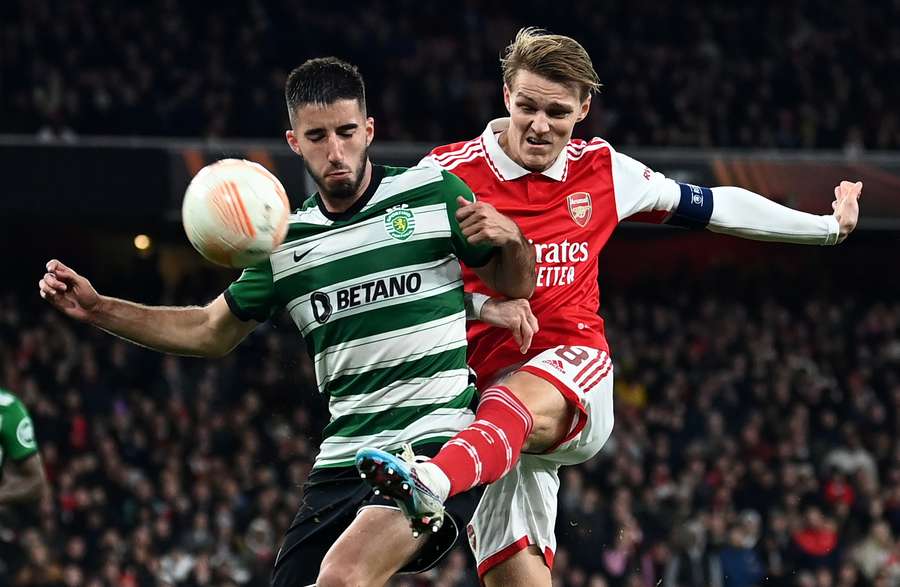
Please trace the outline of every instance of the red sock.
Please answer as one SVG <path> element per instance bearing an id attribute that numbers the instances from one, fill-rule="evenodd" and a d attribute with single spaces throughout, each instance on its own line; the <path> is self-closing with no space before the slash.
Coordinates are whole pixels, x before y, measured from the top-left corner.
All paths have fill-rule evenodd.
<path id="1" fill-rule="evenodd" d="M 532 428 L 533 422 L 531 414 L 524 404 L 504 386 L 488 388 L 481 396 L 474 422 L 451 439 L 430 462 L 438 466 L 450 480 L 450 497 L 480 484 L 488 484 L 504 476 L 517 462 L 523 445 Z"/>

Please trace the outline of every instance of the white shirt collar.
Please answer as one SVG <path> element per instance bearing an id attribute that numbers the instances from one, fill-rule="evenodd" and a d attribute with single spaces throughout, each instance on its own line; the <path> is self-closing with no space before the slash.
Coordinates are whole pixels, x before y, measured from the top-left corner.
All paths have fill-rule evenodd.
<path id="1" fill-rule="evenodd" d="M 499 144 L 498 135 L 509 128 L 510 118 L 500 118 L 490 121 L 481 136 L 485 151 L 492 169 L 502 182 L 517 179 L 532 172 L 522 167 L 510 158 Z M 564 147 L 554 163 L 540 174 L 557 181 L 561 181 L 565 178 L 567 167 L 567 148 Z"/>

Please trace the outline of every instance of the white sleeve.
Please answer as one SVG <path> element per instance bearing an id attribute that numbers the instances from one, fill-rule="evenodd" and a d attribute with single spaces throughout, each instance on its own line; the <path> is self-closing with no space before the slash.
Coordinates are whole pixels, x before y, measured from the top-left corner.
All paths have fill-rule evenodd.
<path id="1" fill-rule="evenodd" d="M 834 215 L 815 215 L 791 209 L 743 188 L 724 186 L 712 188 L 713 204 L 707 227 L 710 231 L 756 240 L 809 244 L 832 245 L 837 243 L 840 227 Z M 643 164 L 610 148 L 614 189 L 618 217 L 620 221 L 636 213 L 657 210 L 675 212 L 680 205 L 682 188 L 686 186 L 653 171 Z"/>
<path id="2" fill-rule="evenodd" d="M 487 301 L 491 299 L 490 296 L 476 292 L 464 292 L 464 298 L 467 320 L 480 320 L 482 308 Z"/>
<path id="3" fill-rule="evenodd" d="M 618 220 L 622 220 L 637 213 L 658 210 L 673 212 L 677 206 L 680 196 L 680 190 L 677 183 L 658 172 L 651 171 L 646 165 L 626 155 L 617 152 L 610 147 L 613 184 Z"/>
<path id="4" fill-rule="evenodd" d="M 815 215 L 791 209 L 743 188 L 725 186 L 712 188 L 714 204 L 708 227 L 712 231 L 757 240 L 809 244 L 832 245 L 837 243 L 840 228 L 836 218 L 832 215 Z"/>

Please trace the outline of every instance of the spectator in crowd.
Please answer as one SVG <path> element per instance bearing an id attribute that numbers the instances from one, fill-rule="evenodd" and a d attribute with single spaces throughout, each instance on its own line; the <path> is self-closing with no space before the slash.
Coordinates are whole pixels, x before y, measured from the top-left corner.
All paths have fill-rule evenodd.
<path id="1" fill-rule="evenodd" d="M 879 574 L 883 573 L 890 564 L 897 564 L 893 557 L 896 549 L 889 525 L 884 520 L 873 524 L 869 533 L 865 538 L 853 551 L 852 558 L 865 578 L 873 582 Z"/>
<path id="2" fill-rule="evenodd" d="M 96 0 L 10 0 L 0 10 L 0 71 L 5 89 L 0 95 L 0 132 L 31 133 L 47 140 L 76 140 L 80 134 L 208 137 L 276 137 L 287 128 L 280 91 L 288 68 L 308 57 L 336 54 L 358 64 L 372 84 L 368 106 L 379 121 L 382 139 L 443 143 L 480 132 L 484 121 L 501 112 L 496 81 L 501 43 L 522 26 L 536 25 L 581 39 L 597 64 L 605 90 L 580 132 L 605 138 L 620 146 L 642 145 L 844 149 L 848 153 L 900 147 L 900 115 L 896 111 L 900 88 L 890 83 L 900 66 L 900 6 L 895 2 L 870 2 L 862 9 L 848 0 L 819 4 L 812 11 L 806 2 L 707 4 L 604 2 L 601 8 L 588 0 L 553 4 L 532 0 L 508 3 L 467 1 L 451 11 L 429 2 L 369 2 L 361 12 L 346 4 L 300 3 L 287 0 L 240 0 L 225 8 L 210 2 L 109 3 Z"/>
<path id="3" fill-rule="evenodd" d="M 823 567 L 831 569 L 836 567 L 839 536 L 835 521 L 825 516 L 818 506 L 810 505 L 806 509 L 803 515 L 803 521 L 792 537 L 795 554 L 795 563 L 798 568 L 817 570 Z"/>
<path id="4" fill-rule="evenodd" d="M 751 587 L 759 583 L 765 573 L 757 552 L 754 549 L 756 541 L 755 529 L 758 525 L 758 515 L 754 512 L 749 512 L 741 515 L 740 520 L 729 529 L 728 544 L 722 548 L 719 554 L 721 578 L 720 583 L 725 587 Z"/>
<path id="5" fill-rule="evenodd" d="M 666 587 L 722 587 L 722 564 L 718 554 L 707 548 L 706 537 L 706 530 L 701 520 L 694 520 L 681 528 L 680 535 L 676 532 L 676 538 L 678 545 L 675 556 L 669 559 L 662 585 Z"/>
<path id="6" fill-rule="evenodd" d="M 563 472 L 553 580 L 561 587 L 640 587 L 757 585 L 768 587 L 865 587 L 896 585 L 900 575 L 900 453 L 894 443 L 900 421 L 900 337 L 900 302 L 859 293 L 830 298 L 823 287 L 780 299 L 755 294 L 751 284 L 765 281 L 754 274 L 728 283 L 743 294 L 719 293 L 727 282 L 711 273 L 706 281 L 671 281 L 609 293 L 607 328 L 617 344 L 616 369 L 627 392 L 618 397 L 617 426 L 609 446 L 592 460 Z M 65 320 L 26 294 L 0 293 L 0 376 L 30 406 L 51 488 L 34 519 L 15 526 L 0 519 L 0 584 L 107 587 L 266 586 L 277 539 L 291 520 L 311 463 L 325 401 L 314 391 L 306 352 L 280 318 L 261 328 L 230 358 L 214 361 L 158 356 Z M 397 579 L 392 586 L 474 587 L 478 581 L 462 546 L 424 579 Z M 185 299 L 201 299 L 210 292 L 181 290 Z M 165 303 L 178 303 L 178 295 L 166 292 Z"/>

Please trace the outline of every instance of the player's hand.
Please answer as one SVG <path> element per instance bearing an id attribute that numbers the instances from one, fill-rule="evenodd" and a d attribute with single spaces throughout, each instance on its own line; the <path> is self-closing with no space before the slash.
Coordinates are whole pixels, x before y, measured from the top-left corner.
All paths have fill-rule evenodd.
<path id="1" fill-rule="evenodd" d="M 100 302 L 100 296 L 88 280 L 57 260 L 53 259 L 46 264 L 46 272 L 39 282 L 39 292 L 41 296 L 66 315 L 81 321 L 87 321 Z"/>
<path id="2" fill-rule="evenodd" d="M 511 242 L 517 242 L 522 238 L 518 227 L 514 221 L 498 212 L 492 205 L 482 202 L 471 202 L 460 196 L 457 200 L 458 208 L 456 212 L 456 218 L 464 235 L 469 243 L 474 245 L 484 243 L 496 246 L 503 246 Z"/>
<path id="3" fill-rule="evenodd" d="M 838 243 L 843 242 L 855 228 L 858 222 L 859 210 L 858 200 L 861 194 L 863 185 L 861 181 L 853 183 L 848 181 L 841 181 L 840 185 L 836 186 L 834 190 L 835 200 L 832 204 L 834 211 L 834 215 L 838 222 L 840 227 Z"/>
<path id="4" fill-rule="evenodd" d="M 538 321 L 531 310 L 529 302 L 524 299 L 501 300 L 492 298 L 484 303 L 481 310 L 480 321 L 503 328 L 509 329 L 512 333 L 515 341 L 520 346 L 520 350 L 524 355 L 530 347 L 533 337 L 539 330 Z"/>

